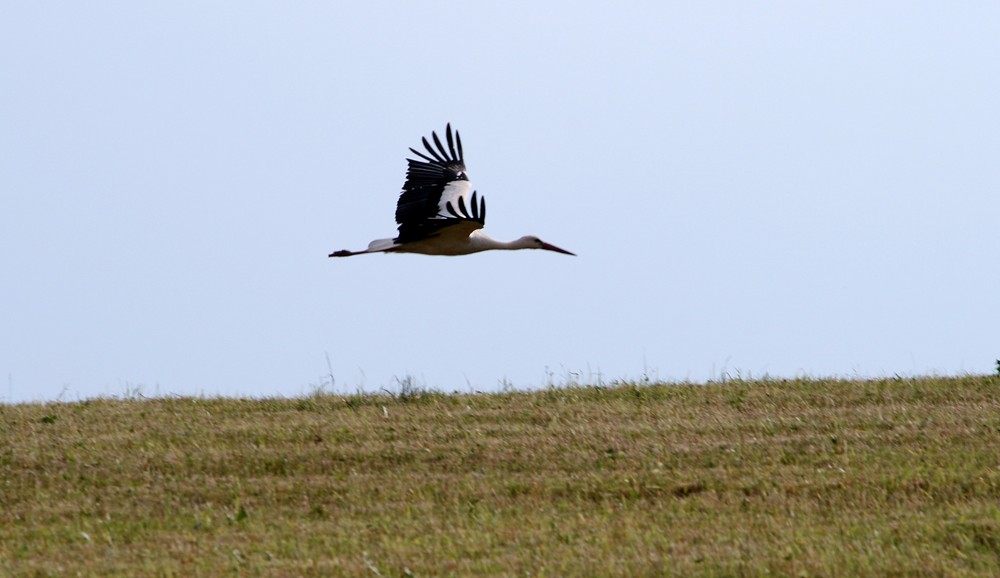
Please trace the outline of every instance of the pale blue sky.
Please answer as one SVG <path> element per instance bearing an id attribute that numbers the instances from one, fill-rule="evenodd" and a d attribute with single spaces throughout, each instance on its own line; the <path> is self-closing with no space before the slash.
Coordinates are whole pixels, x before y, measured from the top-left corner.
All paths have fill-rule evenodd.
<path id="1" fill-rule="evenodd" d="M 0 401 L 72 399 L 129 393 L 272 396 L 306 394 L 327 375 L 327 354 L 340 391 L 394 389 L 396 377 L 444 391 L 493 390 L 501 380 L 526 389 L 553 381 L 650 377 L 700 381 L 723 374 L 841 376 L 989 373 L 1000 354 L 1000 4 L 989 2 L 501 2 L 159 2 L 36 2 L 4 3 L 0 31 Z M 530 233 L 579 254 L 576 258 L 541 251 L 490 253 L 453 258 L 392 254 L 328 260 L 327 253 L 394 234 L 393 214 L 410 145 L 449 122 L 461 131 L 470 175 L 490 206 L 486 232 L 503 240 Z"/>

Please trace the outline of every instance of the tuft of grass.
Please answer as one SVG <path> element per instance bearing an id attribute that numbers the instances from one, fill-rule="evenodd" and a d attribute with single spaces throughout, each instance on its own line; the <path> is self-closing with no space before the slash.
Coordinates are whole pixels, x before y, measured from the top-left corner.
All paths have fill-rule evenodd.
<path id="1" fill-rule="evenodd" d="M 729 379 L 709 384 L 617 383 L 613 386 L 548 388 L 541 391 L 446 395 L 400 381 L 398 393 L 340 396 L 318 391 L 300 399 L 98 399 L 75 403 L 0 405 L 0 575 L 477 575 L 1000 575 L 1000 382 L 993 376 L 856 381 L 809 379 Z"/>

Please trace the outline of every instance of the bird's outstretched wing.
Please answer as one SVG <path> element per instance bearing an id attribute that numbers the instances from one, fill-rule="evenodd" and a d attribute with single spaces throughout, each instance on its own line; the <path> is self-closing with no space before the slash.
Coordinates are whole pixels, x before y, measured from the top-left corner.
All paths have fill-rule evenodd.
<path id="1" fill-rule="evenodd" d="M 457 131 L 453 134 L 449 123 L 446 129 L 447 150 L 443 145 L 437 134 L 432 132 L 433 147 L 425 136 L 422 142 L 428 154 L 409 148 L 421 160 L 407 159 L 408 167 L 402 192 L 397 203 L 396 216 L 399 234 L 395 241 L 402 243 L 415 241 L 439 234 L 446 227 L 461 224 L 479 229 L 485 224 L 485 200 L 473 190 L 466 171 L 460 136 Z"/>

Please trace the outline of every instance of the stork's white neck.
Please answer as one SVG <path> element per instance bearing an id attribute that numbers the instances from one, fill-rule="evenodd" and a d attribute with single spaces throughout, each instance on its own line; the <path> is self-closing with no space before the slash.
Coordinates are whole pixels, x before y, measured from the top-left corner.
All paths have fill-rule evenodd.
<path id="1" fill-rule="evenodd" d="M 531 237 L 524 237 L 511 241 L 500 241 L 492 238 L 478 230 L 469 235 L 469 242 L 475 247 L 477 251 L 494 250 L 514 250 L 534 248 L 534 244 Z"/>

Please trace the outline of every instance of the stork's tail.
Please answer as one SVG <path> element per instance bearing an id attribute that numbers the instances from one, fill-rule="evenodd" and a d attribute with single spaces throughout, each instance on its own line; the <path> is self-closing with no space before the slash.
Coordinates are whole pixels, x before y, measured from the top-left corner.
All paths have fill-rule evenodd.
<path id="1" fill-rule="evenodd" d="M 328 255 L 330 257 L 345 257 L 362 254 L 382 252 L 391 252 L 400 245 L 393 239 L 378 239 L 371 242 L 366 250 L 358 251 L 342 250 L 336 251 Z"/>

